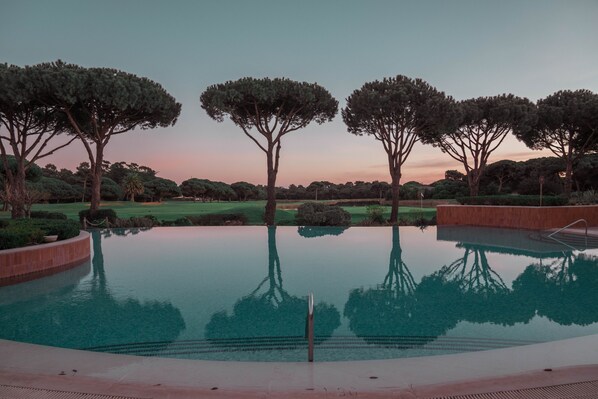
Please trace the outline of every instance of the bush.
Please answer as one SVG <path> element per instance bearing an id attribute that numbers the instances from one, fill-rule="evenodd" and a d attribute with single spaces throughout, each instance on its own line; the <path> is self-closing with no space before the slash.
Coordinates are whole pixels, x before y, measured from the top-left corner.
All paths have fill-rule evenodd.
<path id="1" fill-rule="evenodd" d="M 41 219 L 40 219 L 33 219 L 29 221 L 31 225 L 44 231 L 45 235 L 58 235 L 58 240 L 62 240 L 78 236 L 80 233 L 80 225 L 76 221 L 70 220 Z"/>
<path id="2" fill-rule="evenodd" d="M 210 214 L 195 216 L 187 216 L 187 219 L 190 220 L 193 225 L 204 226 L 213 226 L 236 225 L 245 225 L 248 221 L 246 216 L 243 214 L 238 213 L 234 214 Z"/>
<path id="3" fill-rule="evenodd" d="M 540 196 L 532 195 L 498 195 L 496 196 L 461 197 L 456 199 L 460 204 L 467 205 L 488 205 L 511 206 L 540 206 Z M 568 200 L 564 197 L 552 196 L 542 196 L 542 206 L 562 206 L 567 204 Z"/>
<path id="4" fill-rule="evenodd" d="M 371 224 L 383 224 L 385 223 L 384 214 L 384 209 L 382 206 L 378 205 L 371 205 L 366 207 L 367 221 Z"/>
<path id="5" fill-rule="evenodd" d="M 297 211 L 296 220 L 299 225 L 306 226 L 348 226 L 351 222 L 351 215 L 340 207 L 335 205 L 328 205 L 312 202 L 308 202 L 299 206 Z"/>
<path id="6" fill-rule="evenodd" d="M 117 219 L 117 213 L 112 209 L 107 208 L 105 209 L 100 209 L 92 214 L 89 209 L 83 210 L 79 212 L 79 219 L 82 224 L 85 217 L 88 221 L 95 222 L 93 223 L 103 221 L 107 218 L 110 223 L 115 223 Z"/>
<path id="7" fill-rule="evenodd" d="M 43 240 L 44 232 L 38 228 L 33 228 L 30 226 L 18 226 L 16 225 L 0 230 L 0 250 L 21 247 L 42 242 Z"/>
<path id="8" fill-rule="evenodd" d="M 187 218 L 185 217 L 174 220 L 174 225 L 177 226 L 191 226 L 193 225 L 191 221 Z"/>
<path id="9" fill-rule="evenodd" d="M 156 218 L 140 217 L 132 217 L 128 219 L 118 219 L 113 223 L 113 227 L 122 228 L 150 228 L 156 226 L 160 226 L 160 224 Z"/>
<path id="10" fill-rule="evenodd" d="M 587 205 L 598 204 L 598 192 L 591 190 L 587 190 L 589 191 L 577 192 L 572 193 L 570 200 L 570 203 L 576 205 Z"/>
<path id="11" fill-rule="evenodd" d="M 10 222 L 0 230 L 0 249 L 6 249 L 26 246 L 43 242 L 43 237 L 47 235 L 57 235 L 59 240 L 71 238 L 79 235 L 79 225 L 76 221 L 68 220 L 42 219 L 21 219 Z"/>
<path id="12" fill-rule="evenodd" d="M 150 220 L 155 224 L 153 225 L 159 226 L 160 224 L 160 223 L 157 218 L 153 215 L 146 215 L 143 217 Z"/>
<path id="13" fill-rule="evenodd" d="M 33 211 L 31 212 L 30 213 L 30 218 L 35 219 L 50 219 L 63 220 L 67 220 L 67 216 L 64 214 L 59 212 L 39 211 Z"/>
<path id="14" fill-rule="evenodd" d="M 6 220 L 0 220 L 0 228 L 4 228 L 8 226 L 9 224 L 10 223 Z"/>

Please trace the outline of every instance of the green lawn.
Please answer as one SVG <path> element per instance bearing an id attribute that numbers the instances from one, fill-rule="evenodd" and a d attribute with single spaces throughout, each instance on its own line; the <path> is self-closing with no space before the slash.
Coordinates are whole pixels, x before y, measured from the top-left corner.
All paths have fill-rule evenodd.
<path id="1" fill-rule="evenodd" d="M 208 203 L 185 201 L 165 201 L 161 203 L 133 203 L 126 201 L 115 201 L 113 202 L 102 202 L 101 207 L 114 209 L 120 218 L 139 217 L 147 215 L 153 215 L 159 220 L 173 220 L 183 217 L 193 215 L 232 213 L 241 213 L 247 216 L 249 224 L 258 225 L 263 224 L 262 218 L 266 201 L 228 202 L 216 202 Z M 33 210 L 40 210 L 65 213 L 69 218 L 78 220 L 78 211 L 89 208 L 89 203 L 70 203 L 68 204 L 40 204 L 34 205 Z M 419 208 L 402 206 L 400 210 L 400 219 L 414 219 L 423 215 L 428 220 L 436 214 L 435 208 L 424 208 L 420 212 Z M 291 209 L 278 209 L 276 215 L 276 224 L 294 224 L 296 211 Z M 342 207 L 352 215 L 352 224 L 357 224 L 366 218 L 366 207 L 360 206 L 358 207 Z M 385 217 L 390 217 L 390 207 L 384 206 Z M 0 218 L 6 218 L 10 217 L 9 213 L 0 211 Z M 286 207 L 293 203 L 284 203 Z"/>
<path id="2" fill-rule="evenodd" d="M 436 208 L 423 208 L 415 207 L 399 206 L 399 219 L 409 220 L 410 221 L 423 217 L 428 220 L 436 215 Z M 366 206 L 360 206 L 358 207 L 343 207 L 343 209 L 349 212 L 352 218 L 352 224 L 358 224 L 367 218 Z M 385 219 L 390 218 L 391 207 L 389 206 L 383 206 Z"/>

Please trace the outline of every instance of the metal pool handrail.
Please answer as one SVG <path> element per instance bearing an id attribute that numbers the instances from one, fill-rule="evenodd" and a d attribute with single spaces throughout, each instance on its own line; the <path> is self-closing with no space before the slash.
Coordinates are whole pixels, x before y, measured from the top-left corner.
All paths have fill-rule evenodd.
<path id="1" fill-rule="evenodd" d="M 571 246 L 561 241 L 554 237 L 553 236 L 566 229 L 578 223 L 583 222 L 585 226 L 585 235 L 584 233 L 585 241 L 585 247 L 587 248 L 588 244 L 587 239 L 588 241 L 588 225 L 587 220 L 586 220 L 582 218 L 575 221 L 553 232 L 547 236 L 547 237 L 552 239 L 573 249 L 583 251 L 583 250 L 578 249 Z"/>
<path id="2" fill-rule="evenodd" d="M 567 228 L 572 226 L 580 222 L 583 222 L 585 225 L 585 235 L 587 239 L 587 235 L 588 225 L 587 220 L 583 219 L 579 219 L 567 225 L 548 235 L 548 237 L 551 237 L 556 234 L 563 230 L 567 229 Z"/>
<path id="3" fill-rule="evenodd" d="M 308 293 L 308 306 L 306 322 L 306 337 L 308 340 L 308 362 L 313 362 L 314 356 L 314 319 L 313 315 L 314 309 L 314 302 L 313 293 Z"/>

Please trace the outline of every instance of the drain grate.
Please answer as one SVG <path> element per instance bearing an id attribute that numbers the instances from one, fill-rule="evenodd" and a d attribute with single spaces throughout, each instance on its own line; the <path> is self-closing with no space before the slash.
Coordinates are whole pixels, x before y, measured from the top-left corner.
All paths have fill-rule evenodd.
<path id="1" fill-rule="evenodd" d="M 438 396 L 428 399 L 593 399 L 598 398 L 598 380 L 592 381 L 558 385 L 543 387 L 523 389 L 517 390 L 465 395 L 447 396 Z"/>
<path id="2" fill-rule="evenodd" d="M 123 396 L 87 393 L 36 388 L 32 388 L 0 384 L 0 399 L 148 399 L 146 398 Z"/>

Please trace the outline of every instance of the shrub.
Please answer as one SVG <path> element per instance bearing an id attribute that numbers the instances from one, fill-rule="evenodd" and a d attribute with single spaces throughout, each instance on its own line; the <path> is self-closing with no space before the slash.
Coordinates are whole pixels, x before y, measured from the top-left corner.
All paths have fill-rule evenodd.
<path id="1" fill-rule="evenodd" d="M 157 218 L 153 215 L 145 215 L 144 218 L 152 220 L 153 224 L 159 226 L 160 224 L 160 223 Z"/>
<path id="2" fill-rule="evenodd" d="M 8 226 L 9 224 L 10 223 L 6 220 L 0 220 L 0 228 L 4 228 Z"/>
<path id="3" fill-rule="evenodd" d="M 587 190 L 589 191 L 577 192 L 572 193 L 570 200 L 570 203 L 576 205 L 587 205 L 598 204 L 598 192 L 594 190 Z"/>
<path id="4" fill-rule="evenodd" d="M 34 211 L 30 212 L 30 218 L 35 219 L 49 219 L 66 220 L 67 216 L 64 214 L 59 212 L 39 211 Z"/>
<path id="5" fill-rule="evenodd" d="M 141 217 L 132 217 L 128 219 L 122 219 L 118 218 L 113 224 L 114 227 L 123 228 L 150 228 L 155 226 L 159 226 L 161 224 L 155 218 Z"/>
<path id="6" fill-rule="evenodd" d="M 335 205 L 328 205 L 312 202 L 306 202 L 298 207 L 296 218 L 298 224 L 305 226 L 348 226 L 351 222 L 351 215 L 340 207 Z"/>
<path id="7" fill-rule="evenodd" d="M 366 207 L 367 221 L 371 224 L 383 224 L 385 223 L 384 214 L 384 209 L 382 206 L 378 205 L 371 205 Z"/>
<path id="8" fill-rule="evenodd" d="M 68 220 L 44 219 L 19 219 L 11 222 L 5 227 L 0 230 L 0 249 L 6 249 L 26 246 L 43 242 L 44 235 L 57 235 L 59 240 L 71 238 L 79 235 L 79 225 L 76 221 Z"/>
<path id="9" fill-rule="evenodd" d="M 195 216 L 187 216 L 187 219 L 189 219 L 193 225 L 206 226 L 213 226 L 236 225 L 245 225 L 248 221 L 246 216 L 243 214 L 238 213 L 234 214 L 210 214 Z"/>
<path id="10" fill-rule="evenodd" d="M 76 221 L 70 220 L 41 219 L 40 219 L 33 219 L 29 221 L 31 225 L 42 230 L 45 234 L 44 235 L 58 235 L 58 240 L 62 240 L 78 236 L 80 233 L 80 225 Z"/>
<path id="11" fill-rule="evenodd" d="M 44 232 L 40 229 L 22 225 L 16 225 L 0 230 L 0 250 L 21 247 L 42 242 L 43 240 Z"/>
<path id="12" fill-rule="evenodd" d="M 460 204 L 469 205 L 490 205 L 513 206 L 540 206 L 540 196 L 532 195 L 498 195 L 496 196 L 461 197 L 456 199 Z M 567 204 L 568 200 L 564 197 L 552 196 L 542 196 L 542 206 L 562 206 Z"/>
<path id="13" fill-rule="evenodd" d="M 177 226 L 191 226 L 193 225 L 191 221 L 187 218 L 185 217 L 174 220 L 174 225 Z"/>
<path id="14" fill-rule="evenodd" d="M 105 209 L 100 209 L 92 214 L 89 209 L 83 210 L 79 212 L 79 219 L 82 224 L 84 218 L 86 218 L 88 221 L 95 222 L 93 223 L 103 221 L 107 218 L 110 223 L 115 223 L 117 219 L 117 213 L 112 209 L 107 208 Z"/>

